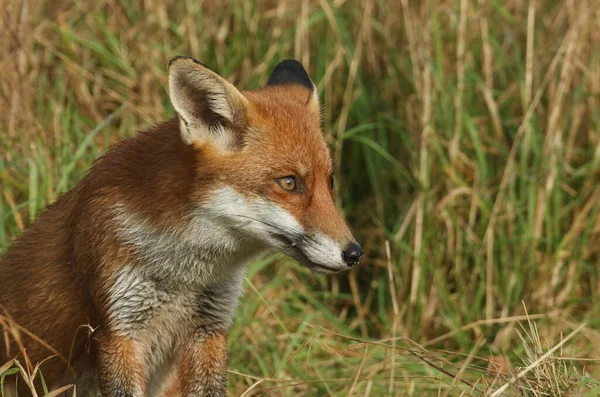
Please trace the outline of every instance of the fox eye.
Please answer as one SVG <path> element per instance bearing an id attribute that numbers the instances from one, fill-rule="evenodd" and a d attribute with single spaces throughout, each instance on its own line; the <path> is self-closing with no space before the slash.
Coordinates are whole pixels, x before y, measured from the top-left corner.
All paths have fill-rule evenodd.
<path id="1" fill-rule="evenodd" d="M 330 178 L 330 189 L 332 192 L 335 188 L 335 183 L 333 175 L 331 175 Z"/>
<path id="2" fill-rule="evenodd" d="M 277 178 L 276 181 L 279 186 L 284 190 L 290 192 L 294 192 L 297 190 L 297 186 L 296 179 L 294 176 L 284 176 L 286 177 Z"/>

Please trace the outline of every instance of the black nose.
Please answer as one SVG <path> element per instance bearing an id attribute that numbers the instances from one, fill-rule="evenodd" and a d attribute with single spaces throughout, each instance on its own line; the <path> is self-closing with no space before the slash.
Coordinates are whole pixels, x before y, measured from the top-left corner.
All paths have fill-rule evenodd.
<path id="1" fill-rule="evenodd" d="M 355 266 L 360 260 L 364 254 L 362 247 L 358 243 L 352 242 L 345 249 L 342 254 L 343 259 L 348 266 L 351 267 Z"/>

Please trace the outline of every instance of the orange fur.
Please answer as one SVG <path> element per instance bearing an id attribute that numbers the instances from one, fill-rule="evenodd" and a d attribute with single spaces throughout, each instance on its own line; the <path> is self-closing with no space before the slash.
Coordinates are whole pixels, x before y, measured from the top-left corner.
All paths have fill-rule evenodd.
<path id="1" fill-rule="evenodd" d="M 118 395 L 121 390 L 128 390 L 132 392 L 132 397 L 140 397 L 144 395 L 146 387 L 145 368 L 144 359 L 145 356 L 140 343 L 133 340 L 105 332 L 102 332 L 95 337 L 98 344 L 98 372 L 100 377 L 104 380 L 101 386 L 101 390 L 104 395 Z"/>
<path id="2" fill-rule="evenodd" d="M 197 334 L 192 337 L 184 347 L 179 370 L 179 382 L 183 395 L 193 395 L 221 397 L 225 397 L 224 388 L 227 378 L 227 345 L 225 332 L 218 332 L 209 334 Z"/>

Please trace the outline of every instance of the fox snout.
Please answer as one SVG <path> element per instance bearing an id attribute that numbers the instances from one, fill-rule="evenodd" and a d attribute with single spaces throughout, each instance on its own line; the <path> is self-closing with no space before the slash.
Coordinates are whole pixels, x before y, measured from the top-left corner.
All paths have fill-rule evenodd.
<path id="1" fill-rule="evenodd" d="M 317 233 L 306 237 L 301 244 L 296 245 L 290 249 L 283 247 L 282 251 L 297 260 L 311 270 L 321 273 L 332 274 L 348 270 L 358 265 L 364 254 L 362 247 L 353 240 L 346 244 L 342 244 L 323 234 Z"/>
<path id="2" fill-rule="evenodd" d="M 332 195 L 322 189 L 316 188 L 310 206 L 305 215 L 299 217 L 299 227 L 306 231 L 309 237 L 304 240 L 305 244 L 299 246 L 310 262 L 307 267 L 316 271 L 329 272 L 340 272 L 355 267 L 364 256 L 363 248 L 355 239 L 347 224 L 335 206 Z"/>

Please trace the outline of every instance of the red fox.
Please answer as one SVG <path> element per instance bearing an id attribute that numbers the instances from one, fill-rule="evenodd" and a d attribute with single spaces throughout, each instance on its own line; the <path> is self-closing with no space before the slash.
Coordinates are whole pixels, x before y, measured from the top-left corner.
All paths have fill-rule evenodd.
<path id="1" fill-rule="evenodd" d="M 242 91 L 193 58 L 175 57 L 168 65 L 169 97 L 178 117 L 119 143 L 97 160 L 79 183 L 41 213 L 36 221 L 19 237 L 0 261 L 0 315 L 9 316 L 21 327 L 18 337 L 0 341 L 0 364 L 19 355 L 24 347 L 32 362 L 57 354 L 42 366 L 45 381 L 51 388 L 74 382 L 78 396 L 131 397 L 169 395 L 222 397 L 227 393 L 227 336 L 242 288 L 246 266 L 251 260 L 271 251 L 288 255 L 315 272 L 332 274 L 357 266 L 364 252 L 335 208 L 333 166 L 320 126 L 320 108 L 317 90 L 302 65 L 294 60 L 284 60 L 275 67 L 265 87 L 254 91 Z M 24 330 L 29 331 L 48 344 L 44 346 Z"/>

